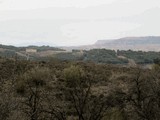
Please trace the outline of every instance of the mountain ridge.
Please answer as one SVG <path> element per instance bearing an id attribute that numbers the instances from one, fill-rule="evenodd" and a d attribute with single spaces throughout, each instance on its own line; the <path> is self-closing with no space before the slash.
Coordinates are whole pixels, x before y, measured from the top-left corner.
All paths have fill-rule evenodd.
<path id="1" fill-rule="evenodd" d="M 72 49 L 84 50 L 97 49 L 106 48 L 104 49 L 119 50 L 130 50 L 128 49 L 137 51 L 141 50 L 139 51 L 160 51 L 160 36 L 144 36 L 142 37 L 125 37 L 117 39 L 99 40 L 93 44 L 89 45 L 73 46 L 58 46 L 54 47 L 44 46 L 46 45 L 42 46 L 37 46 L 37 48 L 40 47 L 44 47 L 48 49 L 48 48 L 52 49 L 55 48 L 64 49 L 68 51 L 72 51 Z M 35 45 L 31 45 L 27 47 L 31 47 L 36 48 L 36 46 Z M 19 48 L 28 48 L 26 47 L 16 47 Z M 1 45 L 0 47 L 2 47 Z"/>
<path id="2" fill-rule="evenodd" d="M 99 40 L 94 44 L 97 45 L 102 43 L 103 44 L 108 43 L 106 44 L 111 43 L 117 43 L 122 44 L 123 43 L 136 44 L 134 43 L 139 44 L 146 44 L 146 43 L 150 44 L 148 43 L 157 44 L 157 43 L 160 44 L 160 36 L 148 36 L 144 37 L 126 37 L 117 39 L 107 40 Z"/>
<path id="3" fill-rule="evenodd" d="M 99 40 L 94 44 L 93 45 L 94 48 L 103 48 L 110 49 L 119 50 L 117 49 L 122 50 L 130 50 L 128 49 L 134 50 L 151 51 L 160 51 L 160 36 L 145 36 L 143 37 L 126 37 L 117 39 L 109 40 Z"/>

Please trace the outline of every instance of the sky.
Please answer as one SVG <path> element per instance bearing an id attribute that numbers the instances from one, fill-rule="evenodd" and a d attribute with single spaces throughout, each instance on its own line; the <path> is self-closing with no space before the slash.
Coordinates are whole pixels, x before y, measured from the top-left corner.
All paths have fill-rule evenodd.
<path id="1" fill-rule="evenodd" d="M 0 44 L 14 45 L 18 46 L 37 45 L 63 46 L 70 46 L 83 45 L 94 44 L 97 40 L 101 40 L 105 39 L 107 40 L 119 38 L 123 37 L 144 36 L 160 36 L 160 0 L 0 0 Z"/>

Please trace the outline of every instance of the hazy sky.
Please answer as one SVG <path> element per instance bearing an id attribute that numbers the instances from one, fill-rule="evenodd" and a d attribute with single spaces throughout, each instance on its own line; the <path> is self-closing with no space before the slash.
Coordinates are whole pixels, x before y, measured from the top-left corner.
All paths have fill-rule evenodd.
<path id="1" fill-rule="evenodd" d="M 98 40 L 103 39 L 111 39 L 128 36 L 160 36 L 160 0 L 0 0 L 0 44 L 25 45 L 34 44 L 57 45 L 61 46 L 65 45 L 69 46 L 73 45 L 77 45 L 92 44 Z"/>

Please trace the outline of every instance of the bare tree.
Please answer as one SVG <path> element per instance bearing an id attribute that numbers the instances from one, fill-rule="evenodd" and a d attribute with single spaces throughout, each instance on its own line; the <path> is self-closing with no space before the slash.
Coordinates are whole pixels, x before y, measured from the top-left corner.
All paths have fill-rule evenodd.
<path id="1" fill-rule="evenodd" d="M 147 71 L 139 69 L 133 74 L 131 82 L 129 86 L 129 90 L 127 94 L 126 92 L 128 99 L 127 97 L 128 103 L 130 106 L 131 104 L 131 109 L 133 109 L 133 111 L 132 115 L 134 115 L 133 113 L 137 114 L 137 119 L 144 120 L 156 120 L 155 111 L 155 98 L 151 88 L 151 85 L 149 83 L 150 79 L 147 73 Z"/>
<path id="2" fill-rule="evenodd" d="M 64 70 L 66 80 L 66 84 L 65 95 L 66 95 L 68 100 L 71 104 L 70 104 L 75 110 L 76 115 L 78 120 L 101 120 L 104 116 L 109 106 L 107 103 L 107 100 L 105 96 L 101 95 L 93 94 L 92 91 L 92 76 L 84 72 L 80 67 L 76 66 L 71 66 L 71 67 Z"/>

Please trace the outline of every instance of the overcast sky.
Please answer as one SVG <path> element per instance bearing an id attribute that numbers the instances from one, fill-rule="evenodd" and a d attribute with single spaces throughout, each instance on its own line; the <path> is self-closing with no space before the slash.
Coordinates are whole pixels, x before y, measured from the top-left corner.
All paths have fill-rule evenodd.
<path id="1" fill-rule="evenodd" d="M 68 46 L 75 45 L 79 45 L 92 44 L 101 39 L 111 39 L 123 37 L 134 36 L 160 36 L 160 0 L 0 0 L 0 44 L 25 45 L 33 44 L 42 45 L 42 44 L 49 45 Z"/>

